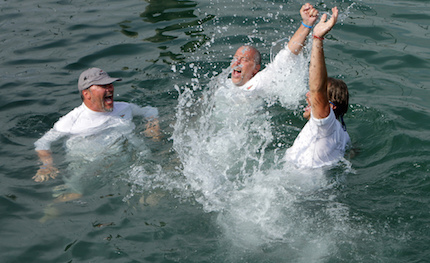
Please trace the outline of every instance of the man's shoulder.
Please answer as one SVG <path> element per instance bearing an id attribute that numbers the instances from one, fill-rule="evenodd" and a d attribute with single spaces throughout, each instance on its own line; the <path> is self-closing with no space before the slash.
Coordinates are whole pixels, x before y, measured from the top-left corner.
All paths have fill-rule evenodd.
<path id="1" fill-rule="evenodd" d="M 67 130 L 71 123 L 74 123 L 82 114 L 85 110 L 85 108 L 84 104 L 80 104 L 82 105 L 76 107 L 65 115 L 60 118 L 54 125 L 54 128 L 59 131 L 62 131 Z"/>
<path id="2" fill-rule="evenodd" d="M 317 126 L 321 127 L 326 126 L 330 126 L 337 121 L 333 110 L 330 107 L 330 111 L 328 116 L 324 118 L 319 119 L 315 118 L 311 111 L 311 117 L 309 121 L 311 123 Z"/>
<path id="3" fill-rule="evenodd" d="M 85 107 L 84 104 L 81 104 L 73 109 L 65 115 L 60 118 L 59 121 L 64 121 L 69 119 L 78 118 L 76 117 L 80 115 L 85 111 Z"/>
<path id="4" fill-rule="evenodd" d="M 128 106 L 132 105 L 132 103 L 121 101 L 115 101 L 115 106 L 125 107 Z"/>

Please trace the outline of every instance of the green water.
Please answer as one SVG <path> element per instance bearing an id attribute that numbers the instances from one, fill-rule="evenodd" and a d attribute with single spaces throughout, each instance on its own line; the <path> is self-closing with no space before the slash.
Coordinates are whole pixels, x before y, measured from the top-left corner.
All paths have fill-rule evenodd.
<path id="1" fill-rule="evenodd" d="M 244 155 L 242 150 L 218 164 L 204 154 L 192 156 L 179 151 L 187 143 L 177 129 L 182 124 L 196 125 L 191 117 L 186 123 L 177 112 L 189 108 L 180 106 L 184 99 L 178 92 L 195 86 L 190 95 L 196 98 L 206 94 L 210 78 L 227 67 L 234 52 L 242 43 L 252 43 L 262 51 L 264 64 L 269 62 L 272 42 L 291 36 L 299 23 L 299 10 L 304 1 L 235 1 L 229 0 L 179 1 L 175 0 L 141 1 L 137 0 L 94 2 L 77 1 L 1 1 L 0 6 L 1 64 L 0 192 L 1 222 L 0 257 L 2 262 L 428 262 L 430 257 L 430 176 L 430 119 L 428 70 L 430 57 L 428 45 L 430 14 L 428 1 L 327 1 L 314 3 L 321 12 L 337 5 L 340 9 L 340 20 L 327 39 L 325 46 L 329 74 L 343 78 L 351 90 L 350 108 L 345 119 L 356 154 L 347 156 L 345 164 L 322 175 L 316 173 L 312 176 L 279 169 L 274 156 L 281 156 L 305 122 L 300 117 L 300 107 L 286 108 L 277 103 L 265 107 L 271 118 L 257 121 L 273 125 L 257 134 L 272 131 L 273 137 L 266 147 L 265 162 L 257 169 L 230 169 L 228 180 L 217 178 L 217 171 L 210 169 L 224 165 Z M 62 116 L 81 103 L 77 90 L 77 79 L 81 71 L 93 66 L 102 68 L 113 76 L 124 78 L 116 87 L 114 99 L 158 107 L 160 114 L 160 122 L 165 136 L 161 142 L 152 142 L 141 137 L 152 153 L 139 161 L 110 166 L 102 161 L 100 185 L 79 200 L 53 205 L 53 189 L 63 183 L 62 177 L 43 183 L 35 183 L 31 178 L 39 168 L 33 144 Z M 62 173 L 67 173 L 68 163 L 62 141 L 53 146 L 55 162 Z M 132 160 L 139 150 L 124 152 L 127 160 Z M 199 139 L 192 136 L 191 145 L 199 145 Z M 44 215 L 51 215 L 44 224 L 39 221 Z M 137 135 L 144 126 L 137 121 Z M 196 148 L 201 154 L 211 150 Z"/>

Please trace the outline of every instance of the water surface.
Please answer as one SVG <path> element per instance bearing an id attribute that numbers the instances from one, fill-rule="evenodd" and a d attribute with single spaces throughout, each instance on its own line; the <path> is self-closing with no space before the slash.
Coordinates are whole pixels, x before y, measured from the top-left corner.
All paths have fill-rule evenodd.
<path id="1" fill-rule="evenodd" d="M 338 167 L 325 171 L 298 171 L 282 163 L 283 154 L 305 123 L 301 116 L 306 86 L 306 63 L 298 64 L 294 82 L 287 87 L 275 86 L 256 103 L 236 104 L 233 94 L 214 94 L 218 86 L 216 77 L 227 68 L 236 49 L 246 42 L 261 49 L 264 64 L 269 62 L 272 53 L 290 37 L 299 24 L 302 1 L 240 1 L 224 0 L 180 1 L 176 0 L 140 1 L 135 0 L 95 2 L 79 1 L 4 1 L 0 4 L 1 52 L 0 105 L 2 126 L 0 132 L 1 254 L 2 262 L 347 262 L 427 262 L 429 257 L 430 123 L 428 70 L 430 57 L 428 46 L 429 3 L 425 1 L 327 1 L 314 3 L 322 13 L 336 5 L 341 9 L 340 21 L 327 37 L 325 49 L 329 75 L 344 79 L 351 91 L 350 107 L 345 119 L 354 149 Z M 77 90 L 77 79 L 80 72 L 90 67 L 100 67 L 114 76 L 124 78 L 115 87 L 116 99 L 159 108 L 164 138 L 161 142 L 150 141 L 139 133 L 145 128 L 141 119 L 136 120 L 135 136 L 144 143 L 142 147 L 127 147 L 119 156 L 111 155 L 93 168 L 97 175 L 94 189 L 78 200 L 52 205 L 54 191 L 68 174 L 70 161 L 61 140 L 53 146 L 55 162 L 62 173 L 56 180 L 40 183 L 30 180 L 39 167 L 33 144 L 62 116 L 81 103 Z M 47 213 L 53 215 L 45 223 L 39 221 Z"/>

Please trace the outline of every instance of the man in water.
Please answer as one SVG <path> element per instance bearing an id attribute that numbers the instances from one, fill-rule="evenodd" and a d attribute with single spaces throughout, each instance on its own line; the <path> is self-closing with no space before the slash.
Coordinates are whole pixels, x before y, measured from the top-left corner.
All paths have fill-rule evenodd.
<path id="1" fill-rule="evenodd" d="M 347 112 L 348 106 L 348 90 L 346 84 L 341 80 L 328 78 L 325 62 L 323 46 L 324 37 L 333 27 L 337 20 L 338 14 L 338 10 L 335 6 L 332 10 L 332 17 L 327 21 L 327 14 L 323 15 L 320 22 L 316 25 L 313 31 L 313 40 L 309 70 L 309 91 L 307 94 L 307 101 L 309 105 L 305 110 L 303 116 L 309 120 L 304 127 L 294 142 L 293 146 L 286 151 L 286 159 L 300 167 L 311 168 L 315 168 L 333 165 L 344 155 L 345 149 L 349 143 L 350 139 L 343 121 L 343 115 Z M 342 125 L 337 119 L 342 119 Z"/>
<path id="2" fill-rule="evenodd" d="M 312 27 L 316 20 L 318 15 L 318 11 L 313 6 L 307 3 L 299 10 L 303 21 L 300 26 L 291 39 L 288 44 L 288 49 L 281 50 L 273 62 L 268 65 L 264 70 L 260 72 L 261 64 L 261 56 L 259 51 L 255 48 L 251 46 L 242 46 L 236 51 L 231 64 L 232 71 L 231 76 L 232 83 L 239 88 L 243 90 L 254 90 L 259 89 L 268 84 L 268 81 L 271 81 L 269 72 L 283 67 L 281 66 L 294 55 L 298 55 L 301 51 L 303 47 L 307 37 L 310 32 Z"/>
<path id="3" fill-rule="evenodd" d="M 54 165 L 52 156 L 50 150 L 51 143 L 67 135 L 70 140 L 74 138 L 83 138 L 91 136 L 109 128 L 117 127 L 123 124 L 129 126 L 133 116 L 141 115 L 147 119 L 145 135 L 156 140 L 160 137 L 160 130 L 158 120 L 158 109 L 149 106 L 142 108 L 132 103 L 120 102 L 113 102 L 114 87 L 113 83 L 122 79 L 110 77 L 105 71 L 98 68 L 91 68 L 81 73 L 78 83 L 78 87 L 83 103 L 79 106 L 61 118 L 55 123 L 53 128 L 47 132 L 44 136 L 35 142 L 35 149 L 39 157 L 42 164 L 33 179 L 37 182 L 42 182 L 47 180 L 56 178 L 58 174 L 58 170 Z M 72 141 L 71 145 L 76 144 Z M 108 144 L 113 142 L 104 142 Z"/>

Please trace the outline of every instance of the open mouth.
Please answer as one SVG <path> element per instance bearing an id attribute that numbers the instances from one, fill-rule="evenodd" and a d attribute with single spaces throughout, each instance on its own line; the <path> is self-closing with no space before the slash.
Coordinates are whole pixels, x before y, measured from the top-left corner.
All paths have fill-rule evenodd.
<path id="1" fill-rule="evenodd" d="M 241 77 L 241 67 L 235 67 L 234 69 L 233 67 L 232 76 L 233 78 L 237 78 Z"/>
<path id="2" fill-rule="evenodd" d="M 104 102 L 107 104 L 112 104 L 113 102 L 113 94 L 109 94 L 104 97 Z"/>

